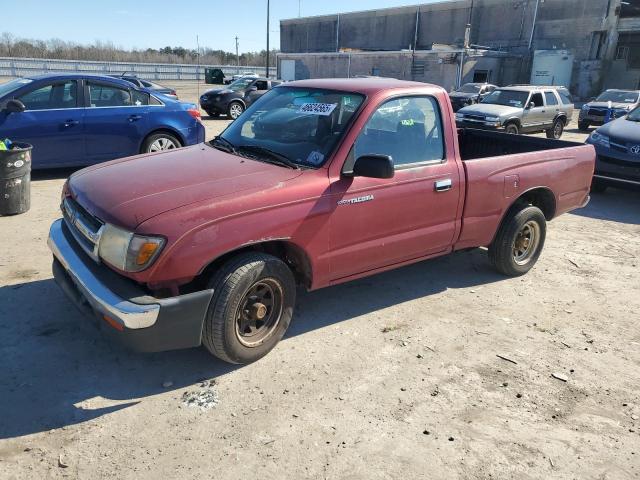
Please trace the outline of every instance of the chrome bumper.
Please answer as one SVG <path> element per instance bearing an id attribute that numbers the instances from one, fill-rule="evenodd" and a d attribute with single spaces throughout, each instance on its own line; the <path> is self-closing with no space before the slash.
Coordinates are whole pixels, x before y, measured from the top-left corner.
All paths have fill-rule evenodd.
<path id="1" fill-rule="evenodd" d="M 154 325 L 160 312 L 160 304 L 137 304 L 120 297 L 109 288 L 93 273 L 70 243 L 63 230 L 63 220 L 59 219 L 52 224 L 47 243 L 54 256 L 61 264 L 72 281 L 84 298 L 94 310 L 109 317 L 129 329 L 137 329 L 146 328 Z"/>

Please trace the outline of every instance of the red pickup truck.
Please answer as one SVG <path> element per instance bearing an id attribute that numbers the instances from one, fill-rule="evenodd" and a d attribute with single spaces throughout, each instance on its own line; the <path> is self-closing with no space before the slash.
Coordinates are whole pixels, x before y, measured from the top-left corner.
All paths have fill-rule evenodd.
<path id="1" fill-rule="evenodd" d="M 62 218 L 52 225 L 48 242 L 54 256 L 53 271 L 58 283 L 74 302 L 130 346 L 147 352 L 205 345 L 211 353 L 228 362 L 247 363 L 264 356 L 282 338 L 291 320 L 298 286 L 313 290 L 472 247 L 488 247 L 488 258 L 498 271 L 511 276 L 525 274 L 537 261 L 545 241 L 546 221 L 587 204 L 596 155 L 591 145 L 468 129 L 457 129 L 447 92 L 438 86 L 387 79 L 328 79 L 290 82 L 268 92 L 211 142 L 170 152 L 142 155 L 90 167 L 72 174 L 62 191 Z"/>

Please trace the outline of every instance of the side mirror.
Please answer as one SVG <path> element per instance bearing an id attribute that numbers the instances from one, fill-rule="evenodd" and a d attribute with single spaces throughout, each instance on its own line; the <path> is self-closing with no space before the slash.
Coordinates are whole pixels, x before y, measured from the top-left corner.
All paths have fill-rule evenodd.
<path id="1" fill-rule="evenodd" d="M 535 103 L 534 102 L 531 102 L 527 105 L 527 109 L 531 109 L 535 107 Z"/>
<path id="2" fill-rule="evenodd" d="M 25 111 L 26 107 L 20 100 L 15 99 L 11 99 L 5 104 L 4 111 L 8 112 L 9 113 L 20 113 L 24 111 Z"/>
<path id="3" fill-rule="evenodd" d="M 391 157 L 387 155 L 376 155 L 372 154 L 358 157 L 354 164 L 352 176 L 358 176 L 372 178 L 380 178 L 382 179 L 393 178 L 395 173 L 393 161 Z"/>
<path id="4" fill-rule="evenodd" d="M 591 97 L 589 101 L 590 102 L 592 102 L 596 100 L 596 97 Z"/>
<path id="5" fill-rule="evenodd" d="M 254 86 L 249 87 L 247 90 L 247 92 L 254 92 L 258 90 L 257 86 L 254 85 Z"/>

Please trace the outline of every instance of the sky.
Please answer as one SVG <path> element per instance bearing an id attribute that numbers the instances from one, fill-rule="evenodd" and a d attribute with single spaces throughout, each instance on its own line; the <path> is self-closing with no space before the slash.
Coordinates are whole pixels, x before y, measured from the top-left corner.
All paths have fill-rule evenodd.
<path id="1" fill-rule="evenodd" d="M 8 4 L 3 11 L 3 18 L 10 17 L 21 21 L 3 22 L 0 32 L 8 32 L 19 38 L 45 39 L 56 38 L 83 44 L 110 40 L 114 45 L 130 49 L 160 48 L 166 46 L 179 46 L 196 49 L 196 35 L 201 46 L 235 52 L 235 35 L 239 37 L 239 52 L 262 50 L 266 48 L 266 0 L 209 0 L 65 0 L 61 1 L 43 0 L 5 0 Z M 279 20 L 298 17 L 299 3 L 302 16 L 318 15 L 426 3 L 435 0 L 299 0 L 271 0 L 270 31 L 270 48 L 279 48 Z"/>

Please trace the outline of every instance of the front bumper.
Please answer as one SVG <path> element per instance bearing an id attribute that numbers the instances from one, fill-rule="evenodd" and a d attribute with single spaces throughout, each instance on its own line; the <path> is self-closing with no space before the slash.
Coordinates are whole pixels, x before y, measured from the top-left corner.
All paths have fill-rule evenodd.
<path id="1" fill-rule="evenodd" d="M 156 298 L 147 294 L 138 285 L 90 259 L 80 247 L 63 221 L 59 219 L 52 224 L 48 239 L 48 245 L 54 255 L 53 272 L 55 281 L 79 309 L 89 317 L 100 320 L 98 324 L 108 327 L 106 331 L 115 336 L 126 345 L 134 350 L 151 352 L 193 347 L 201 344 L 202 327 L 213 291 L 208 290 L 167 298 Z"/>
<path id="2" fill-rule="evenodd" d="M 492 130 L 494 131 L 503 128 L 500 122 L 492 122 L 480 121 L 468 120 L 456 120 L 456 126 L 459 128 L 468 128 L 486 130 Z"/>
<path id="3" fill-rule="evenodd" d="M 629 187 L 635 189 L 640 187 L 640 156 L 628 154 L 618 151 L 614 148 L 608 148 L 598 145 L 594 145 L 596 150 L 596 160 L 594 177 L 603 183 L 624 188 Z"/>

